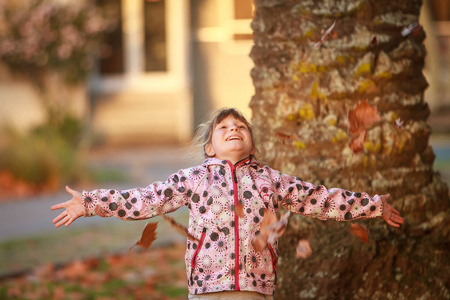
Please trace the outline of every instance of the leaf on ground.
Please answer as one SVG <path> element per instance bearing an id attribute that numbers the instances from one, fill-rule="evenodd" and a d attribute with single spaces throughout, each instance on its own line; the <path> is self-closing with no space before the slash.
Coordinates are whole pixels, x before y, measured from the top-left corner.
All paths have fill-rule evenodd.
<path id="1" fill-rule="evenodd" d="M 152 244 L 153 242 L 156 238 L 156 233 L 157 223 L 150 223 L 146 225 L 146 226 L 139 241 L 134 245 L 130 248 L 130 250 L 136 245 L 141 247 L 144 248 L 149 248 Z"/>
<path id="2" fill-rule="evenodd" d="M 235 208 L 235 212 L 238 216 L 240 218 L 244 218 L 244 207 L 242 203 L 240 201 L 236 206 Z"/>
<path id="3" fill-rule="evenodd" d="M 301 258 L 305 259 L 310 256 L 311 256 L 312 252 L 312 250 L 310 246 L 309 240 L 305 239 L 301 239 L 298 243 L 296 249 L 296 258 Z"/>
<path id="4" fill-rule="evenodd" d="M 83 277 L 87 272 L 88 271 L 88 267 L 83 261 L 79 260 L 75 260 L 66 266 L 62 271 L 62 277 L 66 279 L 73 280 Z"/>
<path id="5" fill-rule="evenodd" d="M 325 31 L 324 29 L 321 33 L 322 35 L 320 39 L 317 43 L 314 44 L 314 48 L 320 48 L 321 45 L 327 40 L 329 36 L 336 37 L 337 35 L 337 34 L 334 30 L 335 25 L 336 23 L 336 19 L 333 24 Z"/>
<path id="6" fill-rule="evenodd" d="M 350 230 L 351 234 L 355 236 L 365 243 L 368 244 L 369 242 L 369 232 L 365 226 L 357 224 L 352 223 L 351 226 Z"/>
<path id="7" fill-rule="evenodd" d="M 350 141 L 349 146 L 354 153 L 357 153 L 363 150 L 364 142 L 366 137 L 367 131 L 367 127 L 371 125 L 376 122 L 380 121 L 381 119 L 376 108 L 369 105 L 368 101 L 366 100 L 357 104 L 354 109 L 349 110 L 348 115 L 348 129 L 352 136 L 352 140 Z"/>
<path id="8" fill-rule="evenodd" d="M 265 209 L 264 214 L 263 220 L 262 220 L 259 234 L 255 236 L 254 241 L 254 247 L 256 251 L 261 252 L 265 248 L 268 243 L 273 243 L 276 239 L 284 234 L 290 213 L 290 211 L 284 214 L 279 221 L 274 213 L 267 209 Z"/>
<path id="9" fill-rule="evenodd" d="M 371 41 L 370 45 L 372 46 L 377 45 L 378 41 L 377 42 L 377 38 L 378 37 L 374 36 Z"/>
<path id="10" fill-rule="evenodd" d="M 183 235 L 195 241 L 199 242 L 199 239 L 198 239 L 191 234 L 189 233 L 188 228 L 177 222 L 172 218 L 167 216 L 168 215 L 162 214 L 164 215 L 161 215 L 174 229 Z"/>

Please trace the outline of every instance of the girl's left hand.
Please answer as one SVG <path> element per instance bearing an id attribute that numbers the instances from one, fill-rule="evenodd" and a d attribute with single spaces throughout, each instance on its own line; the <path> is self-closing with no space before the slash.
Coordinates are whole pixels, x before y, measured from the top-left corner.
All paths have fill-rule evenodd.
<path id="1" fill-rule="evenodd" d="M 387 195 L 381 195 L 380 198 L 382 199 L 383 203 L 383 211 L 382 218 L 390 225 L 396 227 L 400 227 L 400 224 L 403 224 L 404 218 L 399 215 L 399 212 L 386 202 L 388 198 L 389 200 L 390 194 L 385 194 Z"/>

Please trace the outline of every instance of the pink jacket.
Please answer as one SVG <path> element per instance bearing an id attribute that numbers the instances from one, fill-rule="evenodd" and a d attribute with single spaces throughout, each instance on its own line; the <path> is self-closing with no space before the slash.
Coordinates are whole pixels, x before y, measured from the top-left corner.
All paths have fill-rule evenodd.
<path id="1" fill-rule="evenodd" d="M 155 182 L 144 188 L 137 188 L 123 191 L 106 189 L 100 189 L 89 192 L 83 191 L 83 200 L 86 216 L 98 215 L 104 217 L 112 216 L 126 220 L 140 220 L 171 212 L 184 205 L 190 209 L 189 232 L 200 241 L 188 240 L 185 258 L 189 292 L 195 294 L 237 290 L 252 291 L 271 296 L 274 292 L 276 281 L 277 251 L 277 242 L 270 244 L 261 252 L 254 251 L 253 237 L 258 234 L 265 207 L 275 213 L 280 204 L 294 212 L 321 219 L 346 220 L 378 217 L 382 215 L 382 202 L 378 195 L 372 198 L 365 193 L 355 193 L 340 189 L 327 190 L 323 185 L 315 186 L 297 177 L 285 175 L 252 159 L 247 158 L 233 165 L 228 161 L 211 158 L 199 166 L 181 170 L 170 176 L 166 182 Z M 233 211 L 238 202 L 243 203 L 245 216 L 240 219 Z"/>

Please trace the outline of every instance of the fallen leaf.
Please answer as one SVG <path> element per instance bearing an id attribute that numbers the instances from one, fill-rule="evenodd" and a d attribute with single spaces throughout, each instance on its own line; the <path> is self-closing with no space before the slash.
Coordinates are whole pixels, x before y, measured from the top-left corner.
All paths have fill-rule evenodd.
<path id="1" fill-rule="evenodd" d="M 350 230 L 351 234 L 355 236 L 367 244 L 369 243 L 369 233 L 366 227 L 362 225 L 352 223 L 351 226 Z"/>
<path id="2" fill-rule="evenodd" d="M 80 278 L 84 276 L 88 270 L 88 269 L 87 265 L 82 261 L 80 260 L 76 260 L 72 262 L 65 266 L 61 273 L 61 276 L 65 279 L 74 280 L 78 278 Z"/>
<path id="3" fill-rule="evenodd" d="M 321 31 L 322 36 L 318 42 L 314 44 L 314 48 L 320 48 L 320 47 L 328 38 L 333 31 L 336 23 L 336 19 L 334 22 L 326 31 L 324 30 Z M 337 34 L 333 34 L 332 36 L 337 36 Z"/>
<path id="4" fill-rule="evenodd" d="M 279 221 L 274 213 L 267 209 L 265 209 L 264 214 L 263 220 L 262 220 L 259 234 L 254 238 L 254 247 L 256 251 L 261 252 L 265 248 L 268 243 L 273 243 L 276 239 L 284 234 L 290 213 L 289 211 L 282 216 Z"/>
<path id="5" fill-rule="evenodd" d="M 198 239 L 191 234 L 189 233 L 188 228 L 177 222 L 172 218 L 164 214 L 162 215 L 161 215 L 174 229 L 183 235 L 195 241 L 199 242 L 199 239 Z"/>
<path id="6" fill-rule="evenodd" d="M 136 245 L 137 245 L 143 248 L 149 248 L 152 244 L 155 239 L 156 239 L 156 235 L 157 223 L 150 223 L 146 225 L 146 226 L 139 241 L 134 245 L 130 248 L 130 250 Z"/>
<path id="7" fill-rule="evenodd" d="M 405 37 L 410 34 L 412 34 L 416 35 L 420 32 L 421 26 L 419 23 L 419 22 L 416 21 L 406 27 L 403 28 L 401 32 L 402 36 Z"/>
<path id="8" fill-rule="evenodd" d="M 395 120 L 395 124 L 396 128 L 401 129 L 403 127 L 404 121 L 403 121 L 399 118 Z"/>
<path id="9" fill-rule="evenodd" d="M 349 110 L 348 117 L 348 127 L 349 131 L 352 136 L 352 140 L 350 141 L 349 146 L 354 153 L 357 153 L 363 150 L 364 143 L 367 132 L 367 127 L 371 125 L 376 122 L 380 121 L 381 119 L 376 108 L 369 105 L 368 101 L 366 100 L 356 105 L 354 109 Z"/>
<path id="10" fill-rule="evenodd" d="M 242 203 L 240 202 L 239 201 L 235 208 L 235 212 L 238 216 L 240 218 L 244 218 L 244 208 Z"/>
<path id="11" fill-rule="evenodd" d="M 312 250 L 310 246 L 309 240 L 303 239 L 301 239 L 298 243 L 296 249 L 296 258 L 301 258 L 305 259 L 311 255 L 312 254 Z"/>
<path id="12" fill-rule="evenodd" d="M 372 46 L 376 45 L 378 43 L 377 38 L 378 37 L 374 36 L 370 44 Z"/>

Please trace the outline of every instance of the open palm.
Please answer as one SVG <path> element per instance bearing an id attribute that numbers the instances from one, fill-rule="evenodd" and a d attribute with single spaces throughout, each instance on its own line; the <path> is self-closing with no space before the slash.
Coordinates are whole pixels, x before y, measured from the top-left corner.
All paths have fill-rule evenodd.
<path id="1" fill-rule="evenodd" d="M 69 226 L 74 221 L 78 218 L 84 215 L 84 207 L 82 203 L 82 195 L 81 193 L 66 186 L 66 191 L 72 195 L 72 199 L 68 201 L 57 204 L 51 207 L 52 210 L 62 209 L 66 209 L 62 212 L 52 221 L 56 228 L 62 225 Z"/>
<path id="2" fill-rule="evenodd" d="M 403 224 L 404 220 L 404 218 L 400 216 L 399 212 L 386 202 L 388 198 L 389 200 L 390 194 L 386 194 L 379 197 L 382 199 L 383 203 L 383 211 L 382 218 L 390 225 L 396 227 L 400 227 L 400 224 Z"/>

